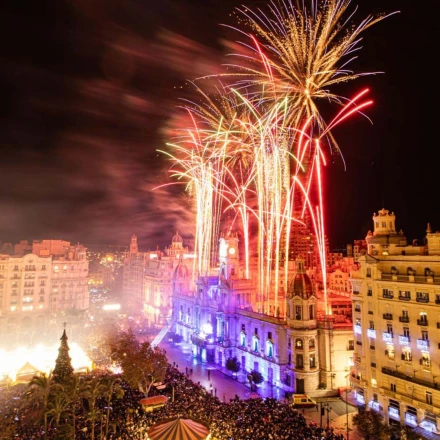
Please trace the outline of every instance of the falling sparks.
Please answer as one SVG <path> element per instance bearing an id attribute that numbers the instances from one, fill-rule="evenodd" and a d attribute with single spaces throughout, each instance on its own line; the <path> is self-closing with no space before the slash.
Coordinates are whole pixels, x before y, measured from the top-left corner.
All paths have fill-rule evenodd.
<path id="1" fill-rule="evenodd" d="M 293 222 L 303 222 L 306 214 L 311 220 L 316 238 L 327 314 L 325 228 L 324 171 L 326 164 L 325 151 L 341 153 L 332 133 L 333 129 L 353 115 L 360 114 L 373 102 L 366 99 L 368 89 L 361 91 L 352 99 L 332 93 L 333 86 L 372 73 L 353 73 L 346 68 L 360 47 L 360 33 L 387 16 L 367 17 L 357 27 L 351 24 L 352 14 L 348 13 L 349 0 L 331 0 L 321 3 L 311 1 L 310 8 L 301 8 L 289 1 L 268 4 L 268 12 L 246 8 L 238 9 L 244 29 L 235 29 L 249 40 L 242 43 L 243 50 L 234 57 L 235 63 L 227 65 L 227 72 L 208 77 L 218 83 L 216 96 L 204 92 L 199 86 L 193 84 L 201 99 L 196 102 L 185 101 L 183 107 L 190 116 L 191 126 L 182 131 L 166 153 L 172 162 L 169 173 L 185 182 L 196 203 L 196 232 L 197 274 L 206 275 L 215 263 L 216 247 L 227 220 L 232 215 L 234 227 L 241 230 L 244 241 L 245 278 L 250 278 L 251 254 L 257 254 L 258 289 L 253 301 L 258 311 L 284 309 L 284 299 L 288 288 L 289 252 Z M 320 106 L 322 102 L 336 105 L 339 109 L 333 119 L 328 122 L 322 117 Z M 251 250 L 251 234 L 255 232 L 256 225 L 257 241 Z"/>

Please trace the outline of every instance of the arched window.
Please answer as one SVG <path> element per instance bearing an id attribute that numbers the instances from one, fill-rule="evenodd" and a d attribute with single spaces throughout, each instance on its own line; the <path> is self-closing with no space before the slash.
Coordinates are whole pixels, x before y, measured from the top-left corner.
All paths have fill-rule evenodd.
<path id="1" fill-rule="evenodd" d="M 299 338 L 298 337 L 295 341 L 295 348 L 298 349 L 303 349 L 303 340 Z"/>
<path id="2" fill-rule="evenodd" d="M 266 340 L 266 355 L 270 358 L 274 357 L 273 356 L 274 348 L 273 342 L 268 340 L 267 342 Z"/>
<path id="3" fill-rule="evenodd" d="M 253 335 L 253 350 L 254 352 L 258 352 L 259 350 L 259 339 L 257 335 Z"/>
<path id="4" fill-rule="evenodd" d="M 309 341 L 309 348 L 315 348 L 315 339 L 313 338 L 312 337 Z"/>
<path id="5" fill-rule="evenodd" d="M 304 368 L 303 355 L 301 354 L 297 354 L 296 357 L 296 363 L 295 367 L 299 369 L 300 369 Z"/>
<path id="6" fill-rule="evenodd" d="M 246 345 L 246 336 L 245 332 L 242 331 L 240 335 L 241 345 L 241 347 L 245 347 Z"/>

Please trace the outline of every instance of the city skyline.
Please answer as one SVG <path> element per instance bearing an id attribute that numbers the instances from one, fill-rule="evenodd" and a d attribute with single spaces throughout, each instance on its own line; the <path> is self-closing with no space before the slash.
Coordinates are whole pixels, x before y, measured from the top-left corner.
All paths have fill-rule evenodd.
<path id="1" fill-rule="evenodd" d="M 167 129 L 175 116 L 175 109 L 186 90 L 185 81 L 204 74 L 224 62 L 221 38 L 228 40 L 229 33 L 222 23 L 235 24 L 229 15 L 239 3 L 227 0 L 219 9 L 217 2 L 169 1 L 157 6 L 113 2 L 114 12 L 99 5 L 58 3 L 44 12 L 34 6 L 26 12 L 11 5 L 4 15 L 9 18 L 6 30 L 18 25 L 19 32 L 4 55 L 4 97 L 2 160 L 0 167 L 1 196 L 0 240 L 16 242 L 21 239 L 60 238 L 87 243 L 109 243 L 124 245 L 134 233 L 145 250 L 165 247 L 177 228 L 186 241 L 191 227 L 190 205 L 182 188 L 176 188 L 171 195 L 163 191 L 151 191 L 157 184 L 166 182 L 168 164 L 158 153 L 169 139 Z M 343 163 L 337 158 L 327 172 L 332 185 L 326 208 L 327 230 L 331 248 L 342 247 L 355 239 L 364 238 L 370 227 L 372 214 L 383 207 L 395 212 L 399 219 L 397 229 L 403 229 L 409 240 L 423 237 L 428 222 L 436 229 L 440 224 L 432 200 L 435 196 L 434 169 L 438 153 L 429 147 L 434 114 L 429 112 L 430 86 L 423 68 L 434 48 L 434 10 L 431 15 L 410 7 L 409 2 L 390 1 L 385 5 L 375 1 L 360 5 L 356 17 L 361 18 L 370 13 L 401 11 L 365 32 L 359 57 L 359 69 L 386 73 L 364 78 L 361 84 L 370 88 L 374 104 L 366 113 L 373 125 L 360 116 L 335 132 L 348 168 L 343 172 Z M 252 6 L 266 2 L 248 2 Z"/>

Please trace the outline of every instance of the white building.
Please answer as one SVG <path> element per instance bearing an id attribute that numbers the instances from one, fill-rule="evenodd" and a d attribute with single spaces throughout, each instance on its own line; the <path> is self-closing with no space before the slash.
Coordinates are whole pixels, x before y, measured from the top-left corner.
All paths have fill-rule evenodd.
<path id="1" fill-rule="evenodd" d="M 350 379 L 356 390 L 358 403 L 382 412 L 389 423 L 421 428 L 430 431 L 440 431 L 440 391 L 439 384 L 440 371 L 440 232 L 433 233 L 428 225 L 426 237 L 427 245 L 422 247 L 416 243 L 409 245 L 402 231 L 396 231 L 394 214 L 384 209 L 373 215 L 374 229 L 366 238 L 369 253 L 359 257 L 360 269 L 352 272 L 355 350 L 353 375 Z"/>
<path id="2" fill-rule="evenodd" d="M 13 256 L 0 254 L 0 332 L 6 334 L 12 334 L 39 321 L 43 324 L 48 320 L 48 316 L 63 311 L 71 311 L 82 312 L 88 309 L 89 305 L 88 280 L 88 261 L 86 257 L 86 248 L 81 245 L 72 245 L 68 242 L 57 240 L 45 240 L 32 243 L 32 252 L 21 256 Z M 57 252 L 51 254 L 51 250 Z"/>
<path id="3" fill-rule="evenodd" d="M 187 342 L 191 342 L 193 355 L 204 361 L 211 361 L 225 367 L 227 359 L 236 356 L 244 372 L 258 370 L 269 383 L 290 392 L 307 393 L 313 396 L 336 394 L 339 387 L 344 387 L 353 356 L 353 324 L 344 316 L 326 316 L 320 312 L 323 308 L 323 299 L 305 269 L 305 261 L 299 257 L 296 262 L 296 269 L 292 272 L 287 293 L 283 299 L 283 307 L 276 310 L 271 308 L 265 312 L 255 308 L 256 286 L 254 280 L 243 279 L 237 237 L 220 238 L 219 267 L 212 275 L 199 277 L 194 288 L 188 269 L 183 262 L 176 268 L 174 275 L 172 329 Z M 344 298 L 347 303 L 350 298 Z"/>

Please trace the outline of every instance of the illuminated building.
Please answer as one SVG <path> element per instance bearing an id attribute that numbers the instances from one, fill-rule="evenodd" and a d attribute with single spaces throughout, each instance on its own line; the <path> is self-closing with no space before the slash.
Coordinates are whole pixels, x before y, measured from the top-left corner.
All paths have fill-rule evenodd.
<path id="1" fill-rule="evenodd" d="M 148 324 L 163 324 L 170 315 L 171 311 L 172 282 L 175 269 L 182 260 L 188 262 L 191 274 L 195 256 L 189 252 L 189 248 L 183 245 L 183 238 L 177 232 L 172 238 L 171 245 L 166 247 L 164 251 L 159 250 L 146 252 L 138 252 L 137 239 L 134 235 L 131 241 L 130 250 L 126 255 L 124 263 L 124 298 L 134 312 L 142 313 Z"/>
<path id="2" fill-rule="evenodd" d="M 396 232 L 394 214 L 384 209 L 373 215 L 374 231 L 367 234 L 367 253 L 359 258 L 360 269 L 352 272 L 355 352 L 353 373 L 350 380 L 355 389 L 359 404 L 380 411 L 389 423 L 421 428 L 430 431 L 440 431 L 440 390 L 438 384 L 440 373 L 440 308 L 440 232 L 433 233 L 428 225 L 426 237 L 427 245 L 422 247 L 415 241 L 409 246 L 402 231 Z"/>
<path id="3" fill-rule="evenodd" d="M 88 262 L 86 258 L 86 249 L 81 244 L 71 246 L 69 242 L 58 240 L 33 241 L 32 252 L 19 256 L 0 254 L 0 334 L 12 334 L 28 328 L 34 323 L 46 324 L 48 320 L 48 314 L 55 314 L 59 312 L 69 310 L 83 311 L 89 308 L 88 281 Z"/>
<path id="4" fill-rule="evenodd" d="M 228 358 L 236 356 L 243 371 L 258 370 L 269 383 L 290 392 L 305 393 L 315 396 L 336 395 L 338 387 L 345 386 L 347 372 L 352 362 L 353 344 L 352 322 L 343 314 L 336 316 L 325 316 L 322 293 L 316 291 L 316 287 L 306 270 L 304 258 L 298 257 L 292 267 L 287 292 L 282 309 L 269 306 L 267 310 L 257 310 L 255 306 L 256 282 L 252 279 L 244 279 L 241 265 L 237 235 L 220 238 L 218 268 L 209 275 L 199 277 L 194 288 L 188 269 L 183 262 L 176 268 L 173 283 L 173 301 L 172 330 L 181 335 L 184 341 L 192 343 L 193 356 L 224 366 Z M 351 306 L 349 297 L 344 297 L 344 302 Z"/>

